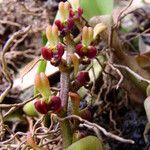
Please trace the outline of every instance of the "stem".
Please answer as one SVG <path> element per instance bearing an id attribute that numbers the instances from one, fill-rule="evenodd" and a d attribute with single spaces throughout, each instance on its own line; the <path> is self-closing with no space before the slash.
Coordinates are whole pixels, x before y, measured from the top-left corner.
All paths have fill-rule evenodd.
<path id="1" fill-rule="evenodd" d="M 62 102 L 62 106 L 64 110 L 64 112 L 63 117 L 67 116 L 67 112 L 68 100 L 69 84 L 69 73 L 65 72 L 61 72 L 60 83 L 60 97 Z M 68 120 L 65 120 L 61 122 L 60 123 L 62 135 L 64 142 L 63 140 L 64 146 L 64 148 L 67 148 L 70 144 L 71 146 L 72 140 L 72 134 L 70 125 Z"/>
<path id="2" fill-rule="evenodd" d="M 61 133 L 62 133 L 63 145 L 64 150 L 65 149 L 72 144 L 72 134 L 69 122 L 68 120 L 63 120 L 65 121 L 60 121 Z"/>
<path id="3" fill-rule="evenodd" d="M 70 74 L 68 70 L 63 70 L 65 71 L 61 71 L 60 84 L 60 96 L 62 104 L 61 103 L 64 113 L 63 111 L 62 117 L 66 117 L 67 115 L 68 100 L 69 88 L 70 78 Z M 60 124 L 63 138 L 64 148 L 66 148 L 70 145 L 72 144 L 72 132 L 71 127 L 69 121 L 70 120 L 63 120 L 65 121 L 61 121 Z M 71 38 L 70 35 L 68 35 L 64 38 L 66 39 L 67 50 L 67 54 L 66 58 L 67 66 L 69 66 L 71 62 L 70 63 L 69 55 L 71 52 L 72 54 L 74 50 L 74 46 Z"/>
<path id="4" fill-rule="evenodd" d="M 61 72 L 60 83 L 60 90 L 61 88 L 60 93 L 60 97 L 62 101 L 62 106 L 65 110 L 66 112 L 67 108 L 68 100 L 69 84 L 69 73 L 65 72 Z"/>

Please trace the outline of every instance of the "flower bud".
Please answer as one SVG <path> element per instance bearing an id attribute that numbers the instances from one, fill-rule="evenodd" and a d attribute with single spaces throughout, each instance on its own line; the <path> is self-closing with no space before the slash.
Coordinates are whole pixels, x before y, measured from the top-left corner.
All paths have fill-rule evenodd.
<path id="1" fill-rule="evenodd" d="M 54 112 L 56 112 L 60 110 L 61 106 L 61 100 L 59 96 L 53 96 L 51 99 L 50 103 L 48 107 L 50 108 L 48 109 Z"/>
<path id="2" fill-rule="evenodd" d="M 54 48 L 58 43 L 58 27 L 55 25 L 51 26 L 50 24 L 49 26 L 47 26 L 46 30 L 46 34 L 50 47 L 50 48 Z"/>
<path id="3" fill-rule="evenodd" d="M 82 30 L 82 44 L 86 46 L 87 44 L 86 45 L 88 38 L 88 27 L 84 26 Z"/>
<path id="4" fill-rule="evenodd" d="M 86 71 L 83 71 L 79 72 L 79 73 L 76 78 L 76 80 L 80 85 L 85 86 L 90 80 L 89 73 Z"/>
<path id="5" fill-rule="evenodd" d="M 84 26 L 82 30 L 82 44 L 87 47 L 91 45 L 91 43 L 93 40 L 93 28 L 92 27 L 88 27 Z"/>
<path id="6" fill-rule="evenodd" d="M 56 20 L 55 23 L 56 26 L 58 27 L 59 31 L 62 31 L 64 27 L 64 26 L 60 20 Z"/>
<path id="7" fill-rule="evenodd" d="M 70 9 L 69 18 L 73 18 L 75 14 L 74 13 L 72 9 Z"/>
<path id="8" fill-rule="evenodd" d="M 35 88 L 41 93 L 42 97 L 45 101 L 46 102 L 48 102 L 50 95 L 50 86 L 49 81 L 46 75 L 44 75 L 46 74 L 42 72 L 37 74 L 36 74 L 34 82 L 35 84 Z"/>
<path id="9" fill-rule="evenodd" d="M 68 31 L 72 30 L 74 23 L 72 19 L 70 18 L 68 19 L 67 20 L 67 30 L 70 30 Z"/>
<path id="10" fill-rule="evenodd" d="M 95 57 L 97 53 L 97 50 L 95 46 L 89 46 L 88 49 L 87 53 L 87 57 L 91 59 Z"/>
<path id="11" fill-rule="evenodd" d="M 38 112 L 42 114 L 47 114 L 49 110 L 48 108 L 48 104 L 43 101 L 39 100 L 36 100 L 36 103 L 35 101 L 34 105 L 37 111 Z"/>
<path id="12" fill-rule="evenodd" d="M 64 44 L 63 46 L 60 42 L 57 46 L 58 53 L 57 51 L 58 55 L 58 58 L 61 58 L 63 56 L 64 52 Z"/>
<path id="13" fill-rule="evenodd" d="M 80 7 L 79 6 L 77 13 L 78 19 L 80 19 L 81 18 L 83 13 L 83 9 Z"/>
<path id="14" fill-rule="evenodd" d="M 53 56 L 53 52 L 49 49 L 45 47 L 44 46 L 41 50 L 41 55 L 42 53 L 43 58 L 49 61 L 50 61 Z"/>
<path id="15" fill-rule="evenodd" d="M 70 10 L 70 6 L 69 2 L 60 2 L 59 5 L 59 10 L 58 10 L 60 15 L 62 19 L 62 22 L 65 22 L 69 17 Z"/>
<path id="16" fill-rule="evenodd" d="M 82 44 L 78 44 L 76 47 L 76 52 L 80 57 L 84 57 L 85 53 L 84 55 L 83 49 L 83 45 Z"/>

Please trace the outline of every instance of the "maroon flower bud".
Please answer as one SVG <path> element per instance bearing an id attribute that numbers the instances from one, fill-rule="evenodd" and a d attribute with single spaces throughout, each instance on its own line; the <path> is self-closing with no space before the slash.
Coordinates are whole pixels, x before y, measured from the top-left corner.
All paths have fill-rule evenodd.
<path id="1" fill-rule="evenodd" d="M 39 100 L 37 100 L 34 104 L 35 107 L 38 112 L 42 114 L 47 114 L 49 110 L 48 108 L 48 104 L 43 101 Z"/>
<path id="2" fill-rule="evenodd" d="M 52 112 L 56 112 L 60 110 L 61 106 L 61 100 L 59 96 L 53 96 L 51 99 L 49 106 L 49 110 L 54 111 Z"/>
<path id="3" fill-rule="evenodd" d="M 95 57 L 97 53 L 97 50 L 95 46 L 91 46 L 88 48 L 87 57 L 91 59 Z"/>
<path id="4" fill-rule="evenodd" d="M 61 58 L 63 56 L 64 52 L 64 45 L 63 45 L 60 43 L 58 43 L 57 47 L 58 53 L 57 51 L 58 55 L 58 58 Z"/>
<path id="5" fill-rule="evenodd" d="M 83 71 L 79 72 L 79 73 L 76 78 L 76 80 L 79 84 L 83 86 L 87 84 L 90 80 L 89 73 L 86 71 Z"/>
<path id="6" fill-rule="evenodd" d="M 77 13 L 78 19 L 80 19 L 81 18 L 83 13 L 83 9 L 80 7 L 79 6 Z"/>
<path id="7" fill-rule="evenodd" d="M 69 16 L 71 18 L 73 18 L 75 14 L 74 13 L 72 9 L 70 9 Z"/>
<path id="8" fill-rule="evenodd" d="M 41 50 L 41 53 L 44 59 L 48 60 L 52 60 L 51 59 L 53 56 L 53 52 L 49 49 L 45 47 L 44 46 Z"/>
<path id="9" fill-rule="evenodd" d="M 69 18 L 67 21 L 67 30 L 70 30 L 68 31 L 72 30 L 74 23 L 72 18 Z"/>
<path id="10" fill-rule="evenodd" d="M 64 26 L 60 20 L 56 20 L 55 23 L 56 26 L 58 27 L 59 31 L 62 31 L 64 27 Z"/>
<path id="11" fill-rule="evenodd" d="M 80 57 L 84 57 L 85 55 L 83 51 L 83 45 L 82 44 L 78 44 L 76 47 L 76 52 Z"/>

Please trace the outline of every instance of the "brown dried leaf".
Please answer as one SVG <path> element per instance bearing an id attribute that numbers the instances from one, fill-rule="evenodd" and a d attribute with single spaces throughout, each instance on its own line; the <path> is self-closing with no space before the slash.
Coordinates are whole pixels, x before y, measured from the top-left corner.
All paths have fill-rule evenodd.
<path id="1" fill-rule="evenodd" d="M 140 67 L 145 69 L 150 68 L 150 51 L 145 53 L 144 53 L 140 55 L 136 56 L 136 60 Z"/>

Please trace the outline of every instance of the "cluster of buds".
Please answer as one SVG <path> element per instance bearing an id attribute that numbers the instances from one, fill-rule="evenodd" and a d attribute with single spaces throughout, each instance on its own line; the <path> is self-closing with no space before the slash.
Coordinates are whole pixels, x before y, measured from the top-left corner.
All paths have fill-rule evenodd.
<path id="1" fill-rule="evenodd" d="M 51 62 L 51 64 L 55 65 L 55 66 L 59 65 L 59 64 L 61 61 L 61 59 L 64 53 L 64 46 L 63 44 L 59 42 L 59 38 L 58 27 L 55 25 L 51 26 L 50 24 L 46 29 L 46 34 L 48 41 L 47 45 L 41 49 L 41 53 L 44 59 L 45 59 Z"/>
<path id="2" fill-rule="evenodd" d="M 89 57 L 87 58 L 91 59 L 95 57 L 97 53 L 97 49 L 96 48 L 93 44 L 92 41 L 93 43 L 93 28 L 91 27 L 87 27 L 85 26 L 82 31 L 82 38 L 81 36 L 82 40 L 81 43 L 79 43 L 76 47 L 76 52 L 81 58 L 85 57 Z"/>
<path id="3" fill-rule="evenodd" d="M 60 2 L 59 5 L 59 11 L 58 9 L 59 14 L 61 17 L 61 19 L 55 21 L 55 23 L 57 26 L 59 30 L 63 36 L 65 35 L 73 29 L 74 25 L 74 21 L 76 20 L 80 20 L 82 16 L 83 12 L 83 11 L 79 5 L 79 0 L 74 0 L 73 2 L 72 0 L 71 6 L 69 2 Z"/>
<path id="4" fill-rule="evenodd" d="M 50 111 L 55 112 L 59 112 L 57 111 L 61 110 L 61 101 L 60 97 L 56 96 L 52 96 L 51 98 L 50 88 L 50 85 L 47 77 L 44 73 L 40 72 L 42 73 L 36 75 L 35 80 L 35 87 L 40 94 L 41 94 L 42 98 L 39 99 L 39 98 L 35 101 L 34 105 L 37 111 L 38 112 L 42 114 L 46 114 Z"/>

